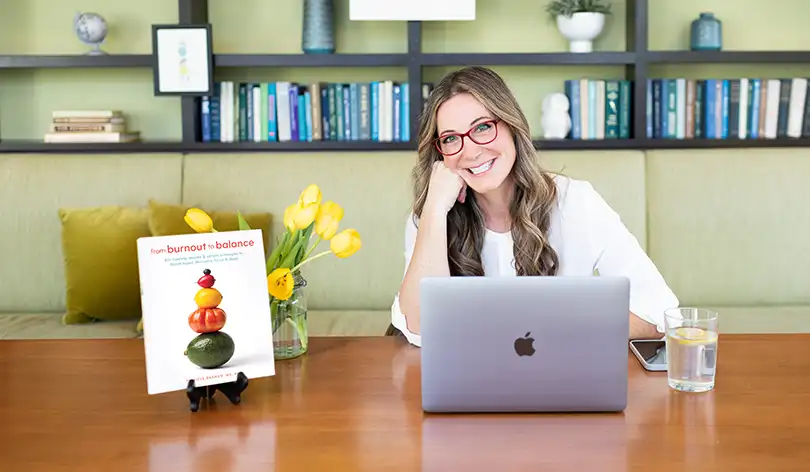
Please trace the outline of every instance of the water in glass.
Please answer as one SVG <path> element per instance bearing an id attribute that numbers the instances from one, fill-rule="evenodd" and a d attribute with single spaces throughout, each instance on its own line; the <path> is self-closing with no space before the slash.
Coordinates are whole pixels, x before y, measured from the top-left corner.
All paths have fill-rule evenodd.
<path id="1" fill-rule="evenodd" d="M 713 389 L 715 385 L 718 340 L 717 323 L 717 314 L 709 310 L 681 308 L 667 314 L 666 341 L 669 386 L 676 390 L 690 392 L 705 392 Z"/>

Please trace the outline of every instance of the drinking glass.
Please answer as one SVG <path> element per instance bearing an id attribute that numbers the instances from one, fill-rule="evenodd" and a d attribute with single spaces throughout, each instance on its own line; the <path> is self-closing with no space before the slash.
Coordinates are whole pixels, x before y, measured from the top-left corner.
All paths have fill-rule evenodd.
<path id="1" fill-rule="evenodd" d="M 668 378 L 668 385 L 675 390 L 687 392 L 704 392 L 712 390 L 715 384 L 718 335 L 718 313 L 708 309 L 689 307 L 682 307 L 665 310 L 665 323 Z"/>

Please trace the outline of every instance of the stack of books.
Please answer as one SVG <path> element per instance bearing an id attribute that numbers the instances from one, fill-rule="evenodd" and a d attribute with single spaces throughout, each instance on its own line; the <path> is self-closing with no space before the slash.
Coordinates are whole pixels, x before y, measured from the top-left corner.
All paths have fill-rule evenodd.
<path id="1" fill-rule="evenodd" d="M 45 136 L 45 143 L 99 143 L 134 142 L 140 139 L 139 132 L 132 132 L 127 129 L 126 119 L 120 111 L 114 110 L 70 110 L 66 111 L 53 111 L 52 120 L 49 131 Z"/>

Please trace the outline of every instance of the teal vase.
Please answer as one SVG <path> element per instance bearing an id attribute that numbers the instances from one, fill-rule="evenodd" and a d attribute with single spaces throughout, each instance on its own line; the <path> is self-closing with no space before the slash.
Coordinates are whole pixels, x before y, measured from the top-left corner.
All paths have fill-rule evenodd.
<path id="1" fill-rule="evenodd" d="M 302 51 L 307 54 L 331 54 L 335 52 L 335 43 L 334 10 L 333 0 L 303 0 Z"/>
<path id="2" fill-rule="evenodd" d="M 691 23 L 690 40 L 690 49 L 694 51 L 718 51 L 722 49 L 722 23 L 711 13 L 700 13 L 699 17 Z"/>

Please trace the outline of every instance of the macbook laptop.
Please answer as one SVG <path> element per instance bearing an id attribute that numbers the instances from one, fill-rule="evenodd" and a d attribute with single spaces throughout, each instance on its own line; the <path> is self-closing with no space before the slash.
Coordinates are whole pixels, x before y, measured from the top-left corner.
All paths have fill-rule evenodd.
<path id="1" fill-rule="evenodd" d="M 443 277 L 422 279 L 420 288 L 421 374 L 422 403 L 424 412 L 579 412 L 620 411 L 626 409 L 627 399 L 629 309 L 629 279 L 622 277 L 588 276 L 561 276 L 557 277 Z"/>

